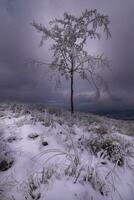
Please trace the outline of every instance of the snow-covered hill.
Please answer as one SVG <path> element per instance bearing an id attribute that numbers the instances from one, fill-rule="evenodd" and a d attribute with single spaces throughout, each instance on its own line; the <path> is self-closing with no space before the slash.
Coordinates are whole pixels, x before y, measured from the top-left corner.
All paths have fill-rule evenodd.
<path id="1" fill-rule="evenodd" d="M 134 126 L 133 122 L 118 121 L 90 114 L 81 113 L 77 113 L 71 116 L 69 112 L 35 105 L 9 104 L 1 104 L 0 107 L 0 200 L 73 200 L 134 200 Z"/>

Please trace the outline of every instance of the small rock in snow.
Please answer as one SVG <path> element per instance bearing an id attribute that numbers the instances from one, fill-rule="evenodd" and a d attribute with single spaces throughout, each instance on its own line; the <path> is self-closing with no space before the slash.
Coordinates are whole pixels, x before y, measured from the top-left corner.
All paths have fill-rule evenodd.
<path id="1" fill-rule="evenodd" d="M 45 146 L 49 145 L 48 144 L 48 142 L 46 141 L 42 141 L 42 145 Z"/>
<path id="2" fill-rule="evenodd" d="M 14 161 L 13 160 L 9 161 L 5 160 L 2 160 L 0 163 L 0 171 L 5 171 L 12 167 Z"/>

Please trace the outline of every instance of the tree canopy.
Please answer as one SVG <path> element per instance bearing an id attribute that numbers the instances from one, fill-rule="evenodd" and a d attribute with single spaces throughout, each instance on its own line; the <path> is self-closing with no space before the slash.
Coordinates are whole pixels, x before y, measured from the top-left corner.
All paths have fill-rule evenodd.
<path id="1" fill-rule="evenodd" d="M 50 66 L 53 70 L 57 70 L 68 79 L 71 79 L 71 83 L 72 85 L 74 73 L 78 73 L 82 79 L 91 80 L 95 86 L 98 91 L 98 88 L 96 84 L 94 79 L 96 68 L 109 65 L 107 59 L 102 56 L 104 55 L 97 55 L 96 57 L 88 54 L 89 53 L 85 50 L 85 46 L 88 38 L 93 39 L 101 39 L 102 35 L 101 34 L 101 30 L 102 28 L 107 40 L 111 35 L 109 29 L 109 23 L 110 25 L 109 17 L 104 15 L 99 14 L 97 10 L 88 10 L 86 9 L 79 17 L 69 14 L 65 12 L 63 16 L 63 19 L 59 19 L 55 18 L 55 19 L 49 22 L 50 26 L 50 29 L 40 24 L 33 22 L 32 24 L 38 31 L 42 33 L 42 36 L 40 44 L 42 47 L 44 40 L 51 39 L 53 42 L 51 49 L 53 52 L 53 60 Z M 102 82 L 101 75 L 100 77 Z M 73 85 L 71 89 L 73 89 Z"/>

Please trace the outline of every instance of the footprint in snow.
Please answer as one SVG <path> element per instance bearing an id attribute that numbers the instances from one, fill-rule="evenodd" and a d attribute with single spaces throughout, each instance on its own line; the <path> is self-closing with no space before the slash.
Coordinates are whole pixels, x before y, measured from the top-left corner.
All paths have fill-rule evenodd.
<path id="1" fill-rule="evenodd" d="M 32 133 L 28 135 L 28 138 L 33 139 L 35 139 L 39 137 L 40 136 L 36 133 Z"/>
<path id="2" fill-rule="evenodd" d="M 7 142 L 11 143 L 19 140 L 20 140 L 24 139 L 20 137 L 21 138 L 19 138 L 15 136 L 11 136 L 7 138 Z"/>

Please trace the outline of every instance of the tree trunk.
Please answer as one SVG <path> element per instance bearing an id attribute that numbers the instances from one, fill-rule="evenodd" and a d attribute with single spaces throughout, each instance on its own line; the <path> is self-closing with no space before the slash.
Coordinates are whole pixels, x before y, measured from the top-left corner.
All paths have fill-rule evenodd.
<path id="1" fill-rule="evenodd" d="M 74 90 L 73 92 L 74 86 L 74 69 L 73 56 L 71 58 L 72 62 L 71 63 L 71 73 L 70 71 L 71 79 L 71 114 L 75 113 L 74 112 Z"/>
<path id="2" fill-rule="evenodd" d="M 74 79 L 73 75 L 73 71 L 71 71 L 71 114 L 75 113 L 74 112 L 74 100 L 73 91 L 74 93 L 73 88 L 73 79 Z"/>

